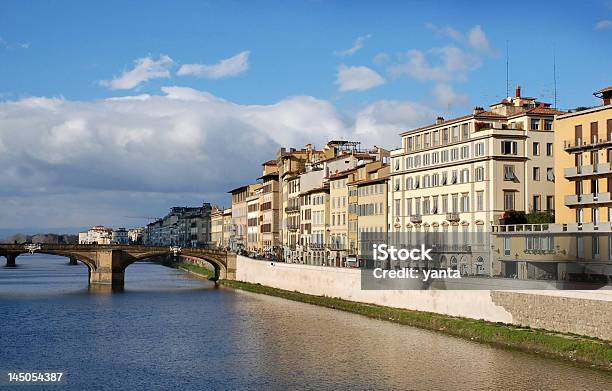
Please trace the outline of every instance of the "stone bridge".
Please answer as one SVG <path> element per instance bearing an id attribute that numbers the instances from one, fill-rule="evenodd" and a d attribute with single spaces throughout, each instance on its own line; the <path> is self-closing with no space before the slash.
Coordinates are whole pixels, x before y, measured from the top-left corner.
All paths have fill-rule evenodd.
<path id="1" fill-rule="evenodd" d="M 0 256 L 6 257 L 6 266 L 16 266 L 16 258 L 20 255 L 26 253 L 39 253 L 62 256 L 70 258 L 72 263 L 79 261 L 86 265 L 89 270 L 89 283 L 94 284 L 104 284 L 119 288 L 123 288 L 125 269 L 131 264 L 138 261 L 171 255 L 180 256 L 193 260 L 201 260 L 209 263 L 215 268 L 215 280 L 221 278 L 235 279 L 236 267 L 236 254 L 229 252 L 215 249 L 193 248 L 160 247 L 131 245 L 83 245 L 36 244 L 32 245 L 14 244 L 1 244 L 0 249 Z"/>

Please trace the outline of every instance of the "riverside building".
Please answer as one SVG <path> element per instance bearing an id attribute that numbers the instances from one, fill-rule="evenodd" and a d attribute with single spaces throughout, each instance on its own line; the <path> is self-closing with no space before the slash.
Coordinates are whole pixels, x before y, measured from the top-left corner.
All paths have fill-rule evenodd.
<path id="1" fill-rule="evenodd" d="M 561 112 L 534 98 L 522 96 L 518 86 L 515 95 L 490 106 L 489 111 L 477 106 L 471 114 L 451 119 L 437 118 L 436 123 L 402 133 L 402 147 L 391 152 L 391 163 L 389 181 L 389 200 L 388 227 L 390 232 L 404 233 L 417 232 L 440 232 L 447 242 L 431 265 L 419 264 L 404 265 L 410 267 L 429 267 L 452 268 L 466 275 L 502 275 L 502 263 L 493 260 L 490 250 L 484 243 L 479 247 L 462 244 L 458 232 L 487 234 L 497 224 L 507 211 L 554 211 L 554 139 L 553 118 Z"/>

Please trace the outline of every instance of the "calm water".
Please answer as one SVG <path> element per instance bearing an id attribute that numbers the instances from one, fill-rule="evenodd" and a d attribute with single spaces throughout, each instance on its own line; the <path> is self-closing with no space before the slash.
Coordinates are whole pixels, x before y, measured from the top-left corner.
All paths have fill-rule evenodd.
<path id="1" fill-rule="evenodd" d="M 149 263 L 134 264 L 127 271 L 125 292 L 116 294 L 92 293 L 87 288 L 87 270 L 83 265 L 69 266 L 66 258 L 39 256 L 22 256 L 17 259 L 18 268 L 0 267 L 0 366 L 1 370 L 54 370 L 66 372 L 66 382 L 54 389 L 92 390 L 113 389 L 145 390 L 194 389 L 335 390 L 339 389 L 476 390 L 611 390 L 612 377 L 606 373 L 519 353 L 500 350 L 443 335 L 300 303 L 223 288 L 217 289 L 209 282 L 193 278 L 176 270 Z M 32 386 L 36 391 L 46 387 Z"/>

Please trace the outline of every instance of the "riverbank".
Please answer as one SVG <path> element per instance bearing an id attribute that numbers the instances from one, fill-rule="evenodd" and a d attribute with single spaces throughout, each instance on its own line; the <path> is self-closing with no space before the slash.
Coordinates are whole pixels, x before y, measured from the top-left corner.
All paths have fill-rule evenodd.
<path id="1" fill-rule="evenodd" d="M 517 350 L 556 359 L 560 359 L 599 368 L 608 371 L 612 371 L 612 344 L 597 339 L 573 335 L 554 333 L 536 329 L 524 328 L 503 324 L 417 311 L 382 306 L 357 302 L 331 297 L 310 295 L 294 291 L 290 291 L 257 284 L 231 280 L 221 280 L 222 284 L 228 287 L 282 298 L 354 313 L 376 319 L 389 321 L 414 327 L 435 331 L 501 348 Z"/>
<path id="2" fill-rule="evenodd" d="M 212 280 L 215 275 L 214 271 L 199 265 L 190 262 L 182 261 L 172 261 L 170 262 L 166 262 L 162 263 L 162 265 L 173 268 L 182 270 L 187 272 L 191 274 L 208 280 Z"/>

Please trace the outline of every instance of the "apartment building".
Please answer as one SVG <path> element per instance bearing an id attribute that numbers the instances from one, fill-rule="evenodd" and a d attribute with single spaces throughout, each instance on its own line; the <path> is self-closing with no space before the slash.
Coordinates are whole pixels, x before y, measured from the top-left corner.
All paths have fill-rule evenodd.
<path id="1" fill-rule="evenodd" d="M 111 244 L 112 239 L 112 235 L 113 229 L 102 226 L 95 226 L 85 232 L 80 232 L 78 236 L 79 236 L 78 241 L 79 244 L 91 244 L 106 245 Z"/>
<path id="2" fill-rule="evenodd" d="M 251 252 L 258 252 L 261 247 L 260 238 L 260 198 L 262 191 L 261 184 L 259 188 L 255 188 L 252 195 L 246 198 L 247 208 L 247 250 Z"/>
<path id="3" fill-rule="evenodd" d="M 214 247 L 223 247 L 223 207 L 217 206 L 216 205 L 212 207 L 211 214 L 211 245 Z"/>
<path id="4" fill-rule="evenodd" d="M 353 181 L 348 183 L 349 194 L 349 251 L 350 266 L 372 266 L 368 261 L 370 260 L 371 248 L 377 238 L 381 238 L 388 228 L 388 213 L 387 209 L 388 197 L 388 189 L 387 185 L 390 166 L 380 161 L 376 161 L 359 167 L 354 174 Z M 354 215 L 355 219 L 350 218 Z"/>
<path id="5" fill-rule="evenodd" d="M 199 207 L 172 207 L 167 215 L 160 219 L 147 225 L 144 230 L 143 240 L 146 245 L 167 246 L 196 247 L 205 247 L 210 245 L 211 217 L 211 207 L 209 203 L 204 203 Z"/>
<path id="6" fill-rule="evenodd" d="M 263 168 L 263 175 L 257 179 L 262 181 L 262 185 L 260 199 L 260 238 L 261 246 L 260 251 L 265 254 L 273 254 L 280 255 L 281 246 L 280 231 L 280 214 L 279 183 L 279 176 L 277 162 L 276 160 L 271 160 L 262 164 Z"/>
<path id="7" fill-rule="evenodd" d="M 553 121 L 555 115 L 561 113 L 545 103 L 521 95 L 521 89 L 517 86 L 516 94 L 490 106 L 489 111 L 477 106 L 471 114 L 447 120 L 441 117 L 433 124 L 402 133 L 402 147 L 391 152 L 391 164 L 389 178 L 388 223 L 390 232 L 441 232 L 447 245 L 438 253 L 433 265 L 405 265 L 415 267 L 450 267 L 468 275 L 501 275 L 502 263 L 495 261 L 483 243 L 479 247 L 466 245 L 460 233 L 489 233 L 493 225 L 498 223 L 506 211 L 554 211 L 554 163 L 553 150 L 554 136 Z"/>
<path id="8" fill-rule="evenodd" d="M 349 177 L 357 168 L 353 168 L 329 176 L 327 177 L 330 192 L 329 195 L 330 200 L 329 205 L 330 210 L 329 241 L 330 261 L 332 265 L 337 267 L 344 266 L 348 255 L 348 187 Z"/>
<path id="9" fill-rule="evenodd" d="M 246 250 L 247 246 L 247 225 L 248 221 L 247 202 L 247 198 L 251 196 L 253 192 L 261 187 L 261 184 L 251 184 L 242 186 L 229 191 L 232 196 L 232 205 L 231 209 L 232 217 L 232 227 L 230 235 L 230 242 L 229 247 L 234 251 Z"/>
<path id="10" fill-rule="evenodd" d="M 223 210 L 223 228 L 222 243 L 221 247 L 224 248 L 229 249 L 232 240 L 234 229 L 232 214 L 232 208 L 227 208 Z"/>
<path id="11" fill-rule="evenodd" d="M 329 202 L 330 200 L 328 183 L 321 186 L 311 189 L 303 193 L 303 197 L 308 200 L 303 207 L 303 214 L 309 217 L 304 224 L 310 224 L 310 229 L 306 230 L 310 235 L 305 234 L 305 241 L 306 249 L 303 254 L 304 263 L 309 264 L 323 266 L 331 266 L 329 253 L 326 247 L 329 242 L 329 231 L 330 215 Z"/>
<path id="12" fill-rule="evenodd" d="M 498 239 L 494 246 L 504 266 L 504 276 L 525 279 L 550 279 L 605 282 L 612 281 L 612 240 L 611 236 L 612 206 L 610 195 L 612 191 L 612 165 L 610 156 L 612 147 L 612 86 L 593 93 L 602 100 L 603 105 L 590 108 L 583 108 L 557 115 L 554 120 L 555 138 L 554 142 L 555 202 L 555 224 L 531 224 L 501 225 L 494 228 Z"/>

